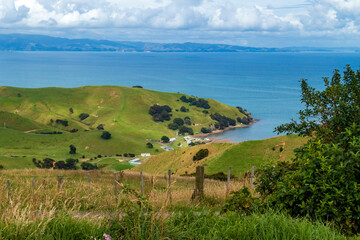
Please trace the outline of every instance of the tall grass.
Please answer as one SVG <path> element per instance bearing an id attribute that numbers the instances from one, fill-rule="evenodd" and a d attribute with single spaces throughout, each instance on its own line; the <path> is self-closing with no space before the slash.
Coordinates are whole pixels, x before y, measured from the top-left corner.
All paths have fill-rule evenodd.
<path id="1" fill-rule="evenodd" d="M 171 189 L 167 185 L 167 179 L 163 176 L 144 175 L 145 183 L 145 196 L 139 194 L 140 190 L 139 173 L 126 173 L 118 177 L 117 187 L 118 193 L 117 199 L 115 195 L 114 176 L 112 172 L 98 171 L 91 172 L 91 192 L 89 193 L 87 178 L 87 172 L 81 171 L 28 170 L 1 171 L 0 182 L 0 239 L 104 239 L 103 233 L 109 234 L 114 239 L 346 239 L 342 235 L 319 223 L 313 224 L 305 220 L 294 220 L 284 215 L 270 211 L 264 214 L 255 213 L 249 216 L 242 216 L 235 213 L 220 215 L 218 210 L 222 205 L 226 192 L 226 183 L 212 180 L 205 180 L 205 198 L 202 202 L 190 201 L 194 184 L 194 179 L 186 177 L 173 177 Z M 236 190 L 245 185 L 250 185 L 246 180 L 242 182 L 232 182 L 232 190 Z M 58 188 L 57 175 L 64 175 L 64 182 L 62 188 Z M 11 185 L 11 192 L 10 196 L 6 182 L 9 178 Z M 32 184 L 33 176 L 35 180 L 35 189 Z M 172 197 L 170 202 L 170 191 Z"/>

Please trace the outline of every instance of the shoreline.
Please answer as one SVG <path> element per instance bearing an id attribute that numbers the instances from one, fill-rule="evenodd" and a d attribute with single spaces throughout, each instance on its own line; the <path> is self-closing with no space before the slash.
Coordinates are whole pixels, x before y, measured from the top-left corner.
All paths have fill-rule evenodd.
<path id="1" fill-rule="evenodd" d="M 203 139 L 209 136 L 210 136 L 222 133 L 236 128 L 245 128 L 250 127 L 256 122 L 260 121 L 260 119 L 254 119 L 247 125 L 242 125 L 230 126 L 222 130 L 217 130 L 213 131 L 210 133 L 200 133 L 192 135 L 193 138 L 198 138 Z M 213 138 L 215 139 L 210 139 L 210 143 L 211 142 L 217 141 L 215 140 L 220 138 Z"/>

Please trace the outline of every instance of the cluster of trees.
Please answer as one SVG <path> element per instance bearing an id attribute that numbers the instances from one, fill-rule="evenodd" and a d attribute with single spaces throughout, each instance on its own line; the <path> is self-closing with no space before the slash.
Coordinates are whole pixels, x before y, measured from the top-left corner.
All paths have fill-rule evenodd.
<path id="1" fill-rule="evenodd" d="M 131 153 L 124 153 L 123 156 L 126 157 L 133 157 L 131 158 L 135 157 L 135 154 Z"/>
<path id="2" fill-rule="evenodd" d="M 79 116 L 79 118 L 81 121 L 84 120 L 90 116 L 88 113 L 81 113 Z"/>
<path id="3" fill-rule="evenodd" d="M 171 118 L 172 114 L 169 113 L 173 111 L 172 110 L 168 105 L 165 105 L 161 106 L 156 104 L 152 106 L 151 106 L 149 110 L 149 114 L 152 116 L 154 121 L 157 122 L 169 121 Z"/>
<path id="4" fill-rule="evenodd" d="M 246 125 L 250 124 L 253 119 L 251 116 L 252 115 L 246 115 L 248 116 L 244 116 L 243 118 L 238 117 L 237 120 L 238 122 Z"/>
<path id="5" fill-rule="evenodd" d="M 181 135 L 185 135 L 187 132 L 189 135 L 193 135 L 194 133 L 192 128 L 188 127 L 187 127 L 184 125 L 180 126 L 179 129 L 178 134 Z"/>
<path id="6" fill-rule="evenodd" d="M 236 120 L 229 118 L 218 113 L 215 113 L 210 115 L 211 119 L 212 119 L 218 122 L 215 126 L 216 129 L 220 129 L 222 130 L 226 128 L 227 127 L 231 126 L 235 126 L 236 124 Z"/>
<path id="7" fill-rule="evenodd" d="M 56 119 L 55 122 L 56 124 L 60 124 L 66 127 L 69 125 L 67 120 Z M 50 119 L 50 122 L 52 123 L 55 121 L 52 119 Z"/>
<path id="8" fill-rule="evenodd" d="M 191 97 L 187 98 L 186 96 L 181 96 L 180 99 L 182 102 L 189 103 L 190 106 L 195 106 L 200 108 L 209 109 L 210 107 L 210 106 L 207 100 L 200 98 L 199 99 Z"/>
<path id="9" fill-rule="evenodd" d="M 131 86 L 134 88 L 144 88 L 140 85 L 134 85 L 136 86 Z"/>
<path id="10" fill-rule="evenodd" d="M 66 161 L 58 161 L 56 162 L 55 160 L 50 158 L 46 158 L 41 161 L 42 160 L 36 160 L 36 158 L 33 158 L 32 160 L 34 164 L 37 168 L 47 169 L 51 169 L 51 168 L 55 169 L 72 170 L 76 170 L 76 164 L 79 163 L 78 159 L 74 159 L 70 158 L 65 160 Z M 97 165 L 86 162 L 82 162 L 84 163 L 81 163 L 81 169 L 84 170 L 94 170 L 98 169 Z"/>
<path id="11" fill-rule="evenodd" d="M 191 125 L 191 121 L 190 117 L 188 117 L 188 116 L 184 118 L 184 120 L 180 118 L 175 118 L 172 123 L 171 122 L 168 126 L 169 129 L 176 130 L 181 128 L 181 126 L 185 125 L 183 124 L 190 125 Z"/>
<path id="12" fill-rule="evenodd" d="M 207 133 L 211 133 L 213 131 L 209 128 L 203 128 L 205 127 L 201 128 L 201 132 L 207 134 Z"/>
<path id="13" fill-rule="evenodd" d="M 54 159 L 48 158 L 43 159 L 42 161 L 35 158 L 32 159 L 32 160 L 34 164 L 37 168 L 48 169 L 52 168 L 56 169 L 75 170 L 76 168 L 76 163 L 78 163 L 78 161 L 79 160 L 70 158 L 63 161 L 59 161 L 57 163 Z"/>

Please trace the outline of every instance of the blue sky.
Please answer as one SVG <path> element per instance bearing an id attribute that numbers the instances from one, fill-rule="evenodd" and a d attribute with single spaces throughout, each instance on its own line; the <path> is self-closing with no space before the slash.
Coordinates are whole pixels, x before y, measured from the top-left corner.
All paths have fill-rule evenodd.
<path id="1" fill-rule="evenodd" d="M 20 33 L 43 34 L 55 36 L 74 38 L 89 38 L 128 41 L 177 42 L 189 42 L 222 43 L 238 45 L 268 47 L 303 46 L 360 47 L 360 0 L 313 0 L 309 1 L 275 0 L 270 1 L 260 0 L 247 1 L 243 0 L 0 0 L 0 33 Z"/>

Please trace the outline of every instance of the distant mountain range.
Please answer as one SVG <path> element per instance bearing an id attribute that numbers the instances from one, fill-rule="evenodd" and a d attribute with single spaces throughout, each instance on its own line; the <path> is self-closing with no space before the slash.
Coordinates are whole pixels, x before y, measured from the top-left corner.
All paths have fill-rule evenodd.
<path id="1" fill-rule="evenodd" d="M 192 42 L 180 43 L 160 43 L 142 42 L 120 41 L 97 40 L 89 39 L 73 39 L 54 37 L 42 35 L 12 34 L 0 34 L 0 51 L 103 51 L 126 52 L 310 52 L 360 52 L 360 48 L 325 48 L 303 47 L 271 48 L 265 48 L 238 46 L 234 45 L 218 44 L 190 43 Z"/>

